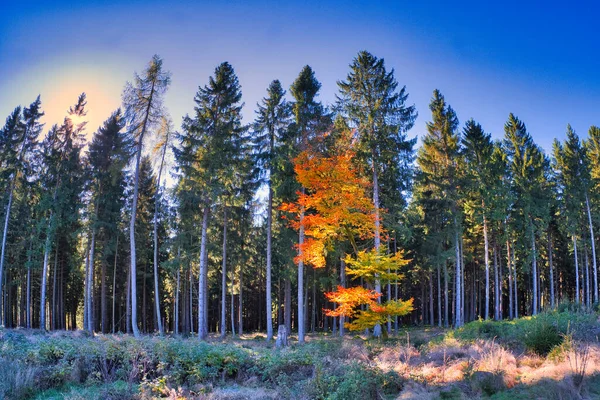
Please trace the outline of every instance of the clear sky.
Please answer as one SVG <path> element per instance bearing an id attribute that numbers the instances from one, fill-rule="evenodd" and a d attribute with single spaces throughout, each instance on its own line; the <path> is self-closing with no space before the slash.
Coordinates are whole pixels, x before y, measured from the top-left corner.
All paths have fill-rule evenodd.
<path id="1" fill-rule="evenodd" d="M 33 1 L 4 3 L 0 12 L 0 118 L 4 119 L 17 104 L 27 105 L 41 93 L 47 126 L 62 122 L 66 111 L 81 91 L 88 92 L 89 132 L 94 131 L 120 104 L 120 91 L 135 71 L 141 71 L 154 53 L 164 57 L 164 66 L 172 72 L 174 82 L 166 97 L 166 104 L 178 128 L 182 116 L 193 111 L 193 96 L 221 61 L 230 61 L 239 77 L 245 102 L 244 117 L 248 123 L 253 119 L 255 105 L 264 95 L 269 82 L 277 77 L 287 88 L 305 64 L 311 65 L 322 83 L 321 100 L 327 104 L 335 101 L 336 81 L 345 78 L 352 58 L 363 48 L 384 59 L 388 68 L 394 68 L 399 84 L 408 86 L 409 102 L 416 104 L 419 116 L 410 136 L 421 136 L 430 117 L 428 105 L 433 90 L 438 87 L 456 111 L 462 124 L 472 116 L 497 138 L 503 136 L 503 125 L 511 111 L 523 120 L 536 141 L 549 151 L 553 137 L 564 138 L 565 127 L 569 122 L 581 136 L 585 136 L 590 125 L 600 125 L 600 5 L 575 1 L 558 3 L 514 1 L 489 2 L 365 1 L 223 1 L 155 2 L 151 0 L 122 2 L 110 1 Z"/>

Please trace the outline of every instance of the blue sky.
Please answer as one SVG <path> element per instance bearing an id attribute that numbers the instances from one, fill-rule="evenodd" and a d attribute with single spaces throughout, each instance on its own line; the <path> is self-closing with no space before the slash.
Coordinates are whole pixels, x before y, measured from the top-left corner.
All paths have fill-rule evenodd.
<path id="1" fill-rule="evenodd" d="M 67 109 L 82 90 L 88 93 L 90 131 L 94 130 L 119 105 L 122 87 L 135 71 L 141 71 L 155 52 L 164 58 L 164 66 L 173 73 L 173 84 L 166 97 L 166 104 L 177 126 L 184 114 L 193 112 L 193 95 L 221 61 L 230 61 L 239 76 L 246 105 L 244 115 L 247 122 L 253 120 L 255 107 L 271 80 L 277 78 L 288 88 L 305 63 L 311 65 L 322 83 L 321 99 L 325 103 L 333 103 L 337 90 L 336 81 L 345 78 L 349 64 L 359 50 L 367 50 L 385 59 L 388 68 L 394 68 L 398 82 L 407 86 L 410 102 L 416 105 L 419 116 L 410 136 L 421 136 L 430 117 L 428 105 L 433 90 L 439 88 L 457 113 L 462 124 L 472 116 L 497 138 L 503 136 L 503 125 L 511 111 L 524 121 L 537 143 L 549 151 L 554 137 L 563 138 L 567 122 L 583 137 L 591 125 L 600 125 L 600 7 L 592 3 L 562 2 L 554 5 L 549 2 L 463 2 L 348 1 L 318 1 L 255 2 L 251 1 L 158 2 L 148 1 L 42 2 L 12 3 L 4 6 L 0 18 L 0 118 L 4 118 L 16 105 L 30 103 L 39 92 L 47 113 L 46 124 L 60 123 Z"/>

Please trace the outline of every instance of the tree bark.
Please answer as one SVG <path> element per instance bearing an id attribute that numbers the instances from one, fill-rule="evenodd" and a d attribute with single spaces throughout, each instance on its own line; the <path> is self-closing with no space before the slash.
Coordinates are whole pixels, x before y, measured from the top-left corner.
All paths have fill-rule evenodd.
<path id="1" fill-rule="evenodd" d="M 375 232 L 374 243 L 375 251 L 378 252 L 380 247 L 380 228 L 380 204 L 379 193 L 378 176 L 375 159 L 375 153 L 376 152 L 372 151 L 372 161 L 373 183 L 373 201 L 375 212 Z M 373 330 L 373 334 L 376 338 L 381 336 L 381 327 L 378 323 Z M 381 293 L 381 283 L 376 274 L 375 286 L 375 290 L 377 293 Z M 378 298 L 378 303 L 381 303 L 381 298 Z"/>
<path id="2" fill-rule="evenodd" d="M 224 338 L 226 333 L 226 306 L 227 284 L 227 270 L 226 266 L 227 262 L 227 206 L 228 205 L 224 204 L 223 217 L 223 233 L 222 256 L 222 271 L 221 294 L 221 315 L 220 334 L 221 338 Z"/>
<path id="3" fill-rule="evenodd" d="M 207 316 L 207 300 L 208 300 L 206 291 L 207 279 L 207 272 L 206 257 L 205 257 L 207 250 L 207 233 L 209 208 L 207 204 L 203 211 L 203 217 L 201 239 L 200 262 L 198 297 L 198 337 L 202 340 L 206 339 L 208 335 Z"/>
<path id="4" fill-rule="evenodd" d="M 483 217 L 483 223 L 484 245 L 484 249 L 485 271 L 485 320 L 489 319 L 489 314 L 490 292 L 490 273 L 489 252 L 488 229 L 487 224 L 487 220 L 484 212 Z M 483 201 L 482 204 L 483 207 Z"/>
<path id="5" fill-rule="evenodd" d="M 575 300 L 576 304 L 579 304 L 580 299 L 580 295 L 579 274 L 579 268 L 577 250 L 577 240 L 575 236 L 576 235 L 572 235 L 573 244 L 574 248 L 575 270 L 576 281 Z"/>
<path id="6" fill-rule="evenodd" d="M 305 339 L 305 328 L 304 305 L 304 263 L 302 259 L 302 247 L 304 243 L 305 234 L 304 229 L 304 210 L 302 207 L 300 214 L 299 241 L 299 245 L 298 254 L 300 259 L 298 263 L 298 343 L 304 343 Z M 304 193 L 305 188 L 302 188 L 302 193 Z"/>
<path id="7" fill-rule="evenodd" d="M 587 211 L 591 242 L 592 256 L 593 277 L 594 281 L 594 303 L 598 303 L 598 288 L 597 265 L 595 244 L 595 240 L 592 219 L 590 206 L 588 194 L 586 192 L 586 207 Z"/>
<path id="8" fill-rule="evenodd" d="M 113 270 L 112 303 L 112 333 L 114 334 L 116 330 L 115 313 L 116 290 L 116 274 L 117 264 L 118 252 L 119 234 L 117 233 L 116 239 L 115 254 Z"/>
<path id="9" fill-rule="evenodd" d="M 533 223 L 531 223 L 531 231 L 532 253 L 532 264 L 533 286 L 533 300 L 532 315 L 537 315 L 538 309 L 538 289 L 537 266 L 537 260 L 535 238 L 535 233 Z"/>
<path id="10" fill-rule="evenodd" d="M 554 309 L 555 307 L 555 291 L 553 265 L 553 243 L 552 234 L 550 230 L 548 232 L 548 246 L 549 268 L 550 290 L 550 298 L 551 308 Z"/>
<path id="11" fill-rule="evenodd" d="M 462 326 L 462 319 L 461 312 L 462 308 L 461 301 L 462 294 L 461 281 L 461 257 L 459 237 L 458 226 L 455 218 L 455 271 L 455 327 L 459 327 Z"/>
<path id="12" fill-rule="evenodd" d="M 180 305 L 179 307 L 180 291 L 180 274 L 181 270 L 180 261 L 180 248 L 178 248 L 178 264 L 176 278 L 176 287 L 175 300 L 174 323 L 173 330 L 175 335 L 179 335 L 179 311 Z"/>
<path id="13" fill-rule="evenodd" d="M 269 171 L 268 194 L 267 221 L 267 243 L 266 266 L 266 309 L 267 341 L 271 341 L 273 337 L 272 308 L 272 281 L 271 283 L 272 275 L 272 220 L 273 192 L 270 176 L 270 171 Z M 286 304 L 286 314 L 288 310 Z M 271 142 L 271 151 L 273 151 L 272 146 Z"/>

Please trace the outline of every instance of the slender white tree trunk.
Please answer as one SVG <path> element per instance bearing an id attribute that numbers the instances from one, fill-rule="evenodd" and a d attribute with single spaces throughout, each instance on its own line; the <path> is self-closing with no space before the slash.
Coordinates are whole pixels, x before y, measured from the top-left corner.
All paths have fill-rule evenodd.
<path id="1" fill-rule="evenodd" d="M 270 178 L 269 176 L 268 191 L 267 224 L 267 243 L 266 266 L 266 311 L 267 341 L 271 341 L 273 337 L 272 308 L 272 273 L 271 269 L 272 259 L 272 214 L 273 192 Z"/>
<path id="2" fill-rule="evenodd" d="M 180 265 L 178 265 L 176 277 L 176 286 L 175 301 L 174 324 L 173 330 L 176 336 L 179 334 L 179 311 L 180 305 L 179 307 L 180 291 L 180 275 L 181 269 Z M 178 248 L 178 263 L 180 259 L 180 248 Z"/>
<path id="3" fill-rule="evenodd" d="M 513 245 L 512 259 L 513 271 L 514 294 L 514 316 L 515 318 L 519 318 L 518 307 L 518 284 L 517 280 L 516 261 L 516 256 L 515 254 L 516 252 Z"/>
<path id="4" fill-rule="evenodd" d="M 594 303 L 598 303 L 598 287 L 597 266 L 596 254 L 595 243 L 595 239 L 593 226 L 590 206 L 588 194 L 586 192 L 586 205 L 590 232 L 592 255 L 593 278 L 594 280 Z"/>
<path id="5" fill-rule="evenodd" d="M 506 241 L 507 257 L 508 282 L 509 305 L 509 319 L 513 319 L 513 278 L 511 268 L 514 268 L 514 266 L 511 267 L 511 254 L 509 240 Z"/>
<path id="6" fill-rule="evenodd" d="M 134 189 L 132 203 L 130 223 L 130 253 L 131 259 L 130 263 L 131 307 L 131 324 L 134 336 L 139 339 L 140 333 L 137 320 L 137 276 L 136 253 L 135 230 L 139 183 L 139 172 L 142 149 L 142 136 L 140 134 L 137 152 L 136 161 L 134 183 Z"/>
<path id="7" fill-rule="evenodd" d="M 304 343 L 305 339 L 305 327 L 304 304 L 304 263 L 302 259 L 302 246 L 304 242 L 305 237 L 304 224 L 304 210 L 302 207 L 300 214 L 299 241 L 299 255 L 300 259 L 298 263 L 298 343 Z M 303 193 L 305 188 L 302 188 Z"/>
<path id="8" fill-rule="evenodd" d="M 208 334 L 207 317 L 207 295 L 206 291 L 207 281 L 207 267 L 206 262 L 207 260 L 205 256 L 207 251 L 207 233 L 209 208 L 206 204 L 203 211 L 203 217 L 201 239 L 200 261 L 199 276 L 198 299 L 198 337 L 203 340 L 207 338 Z"/>
<path id="9" fill-rule="evenodd" d="M 161 178 L 166 152 L 168 145 L 168 133 L 167 131 L 166 139 L 163 148 L 157 181 L 157 187 L 155 197 L 155 206 L 153 222 L 153 232 L 154 252 L 153 256 L 154 260 L 154 294 L 155 310 L 158 328 L 160 336 L 164 336 L 165 331 L 163 326 L 160 305 L 159 285 L 158 266 L 158 217 L 159 205 L 161 197 L 160 195 L 161 183 Z"/>
<path id="10" fill-rule="evenodd" d="M 374 243 L 375 251 L 378 252 L 380 248 L 381 235 L 380 230 L 381 230 L 380 223 L 380 203 L 379 194 L 378 175 L 375 160 L 375 154 L 376 153 L 372 152 L 372 161 L 373 183 L 373 201 L 375 212 L 375 230 Z M 381 336 L 381 327 L 378 323 L 373 330 L 373 334 L 376 338 Z M 381 293 L 381 284 L 376 274 L 375 289 L 377 293 Z M 381 303 L 381 298 L 378 298 L 378 302 Z"/>
<path id="11" fill-rule="evenodd" d="M 222 256 L 222 265 L 221 306 L 221 315 L 220 334 L 221 338 L 224 338 L 226 334 L 226 308 L 227 286 L 227 271 L 226 267 L 227 263 L 227 206 L 228 205 L 224 204 L 223 217 L 223 233 Z"/>
<path id="12" fill-rule="evenodd" d="M 579 274 L 579 266 L 578 262 L 577 245 L 577 240 L 574 234 L 572 237 L 574 249 L 575 271 L 576 281 L 575 300 L 576 304 L 579 304 L 580 299 L 580 295 Z"/>
<path id="13" fill-rule="evenodd" d="M 494 243 L 493 254 L 494 252 L 494 318 L 496 321 L 500 319 L 499 295 L 500 285 L 499 279 L 498 256 L 497 247 Z"/>
<path id="14" fill-rule="evenodd" d="M 114 334 L 116 330 L 115 312 L 116 294 L 116 277 L 117 263 L 118 253 L 119 235 L 117 234 L 115 250 L 115 254 L 113 270 L 112 303 L 112 333 Z"/>
<path id="15" fill-rule="evenodd" d="M 3 269 L 5 257 L 6 243 L 8 231 L 8 227 L 10 218 L 10 214 L 13 198 L 13 182 L 11 185 L 9 193 L 9 197 L 6 209 L 5 215 L 4 228 L 2 238 L 2 244 L 0 256 L 0 282 L 4 281 L 3 280 Z M 5 325 L 4 306 L 0 310 L 0 327 L 4 327 Z M 0 297 L 4 296 L 2 288 L 0 283 Z"/>
<path id="16" fill-rule="evenodd" d="M 484 249 L 485 271 L 485 320 L 489 319 L 489 314 L 490 292 L 490 274 L 489 251 L 489 244 L 488 233 L 487 220 L 484 212 L 483 217 L 483 222 L 484 244 Z"/>
<path id="17" fill-rule="evenodd" d="M 550 298 L 551 308 L 555 308 L 555 292 L 553 266 L 553 241 L 551 232 L 549 230 L 548 237 L 548 248 L 549 268 L 550 290 Z"/>
<path id="18" fill-rule="evenodd" d="M 91 241 L 89 261 L 88 272 L 88 281 L 87 283 L 88 287 L 87 291 L 88 299 L 88 323 L 87 330 L 92 334 L 94 330 L 93 305 L 93 285 L 95 250 L 95 245 L 96 231 L 95 227 L 92 227 L 92 237 Z"/>
<path id="19" fill-rule="evenodd" d="M 461 258 L 459 236 L 458 227 L 455 219 L 455 280 L 455 327 L 460 327 L 462 319 L 461 312 L 462 308 L 461 301 L 462 294 L 461 281 Z"/>
<path id="20" fill-rule="evenodd" d="M 535 233 L 534 228 L 532 223 L 531 225 L 531 230 L 532 252 L 532 264 L 533 286 L 533 301 L 532 314 L 537 316 L 538 308 L 538 289 L 537 266 L 537 260 L 535 238 Z"/>

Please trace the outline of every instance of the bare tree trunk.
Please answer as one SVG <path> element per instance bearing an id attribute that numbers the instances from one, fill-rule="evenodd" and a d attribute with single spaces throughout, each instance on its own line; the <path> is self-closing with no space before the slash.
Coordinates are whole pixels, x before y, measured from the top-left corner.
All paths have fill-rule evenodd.
<path id="1" fill-rule="evenodd" d="M 438 319 L 438 326 L 441 327 L 442 325 L 442 311 L 441 290 L 441 269 L 439 264 L 438 262 L 437 269 L 437 293 Z"/>
<path id="2" fill-rule="evenodd" d="M 513 245 L 512 259 L 513 273 L 514 295 L 514 318 L 519 318 L 518 307 L 518 283 L 517 279 L 516 262 L 516 251 Z"/>
<path id="3" fill-rule="evenodd" d="M 455 235 L 455 299 L 455 327 L 459 327 L 462 326 L 462 319 L 461 312 L 462 308 L 461 301 L 462 294 L 461 281 L 461 257 L 459 237 L 458 226 L 455 218 L 455 228 L 456 226 Z"/>
<path id="4" fill-rule="evenodd" d="M 298 263 L 298 343 L 304 343 L 305 339 L 305 328 L 304 305 L 304 263 L 302 259 L 302 246 L 304 243 L 304 238 L 305 234 L 304 229 L 304 210 L 302 207 L 300 214 L 299 241 L 299 249 L 298 251 L 300 259 Z M 304 193 L 305 188 L 302 188 L 302 193 Z"/>
<path id="5" fill-rule="evenodd" d="M 55 257 L 53 271 L 52 295 L 51 318 L 51 330 L 57 330 L 57 320 L 58 322 L 57 313 L 57 286 L 58 252 L 58 244 L 55 250 Z"/>
<path id="6" fill-rule="evenodd" d="M 373 183 L 373 201 L 375 212 L 375 232 L 374 243 L 375 251 L 378 252 L 380 248 L 380 229 L 380 203 L 379 194 L 378 175 L 375 160 L 375 153 L 376 152 L 372 151 L 372 161 Z M 373 330 L 373 334 L 376 338 L 381 336 L 381 327 L 378 323 Z M 375 289 L 377 293 L 381 293 L 381 284 L 376 274 Z M 378 302 L 381 303 L 381 298 L 378 298 Z"/>
<path id="7" fill-rule="evenodd" d="M 273 196 L 273 193 L 270 176 L 269 175 L 268 190 L 267 224 L 267 243 L 266 266 L 266 309 L 267 341 L 271 341 L 273 337 L 272 310 L 272 284 L 271 280 L 272 276 L 272 218 Z M 286 304 L 286 314 L 288 309 Z"/>
<path id="8" fill-rule="evenodd" d="M 489 251 L 489 246 L 488 233 L 487 220 L 484 212 L 483 217 L 483 222 L 484 244 L 484 249 L 485 271 L 485 320 L 489 319 L 489 314 L 490 292 L 490 274 Z"/>
<path id="9" fill-rule="evenodd" d="M 180 248 L 178 248 L 178 265 L 176 277 L 176 285 L 175 302 L 174 321 L 174 325 L 173 330 L 175 335 L 179 335 L 179 312 L 180 304 L 179 306 L 180 292 L 180 274 L 181 270 L 180 261 Z"/>
<path id="10" fill-rule="evenodd" d="M 589 309 L 591 306 L 591 302 L 590 283 L 589 264 L 588 259 L 587 246 L 584 246 L 584 251 L 585 273 L 585 278 L 586 284 L 585 295 L 586 305 Z"/>
<path id="11" fill-rule="evenodd" d="M 236 334 L 235 323 L 235 308 L 234 289 L 233 291 L 234 283 L 235 271 L 232 271 L 231 287 L 231 307 L 230 305 L 231 311 L 231 319 L 232 335 L 234 338 Z"/>
<path id="12" fill-rule="evenodd" d="M 94 320 L 93 297 L 93 286 L 95 247 L 96 230 L 94 226 L 92 229 L 92 237 L 91 241 L 89 261 L 88 272 L 88 288 L 87 292 L 88 296 L 88 323 L 87 330 L 92 334 L 94 330 Z"/>
<path id="13" fill-rule="evenodd" d="M 199 278 L 198 297 L 198 337 L 203 340 L 207 338 L 208 333 L 207 318 L 207 300 L 208 300 L 206 291 L 207 279 L 207 268 L 205 255 L 207 251 L 207 233 L 209 208 L 207 204 L 203 211 L 203 217 L 201 239 L 200 262 Z M 190 277 L 191 275 L 191 269 L 190 271 Z"/>
<path id="14" fill-rule="evenodd" d="M 494 259 L 494 318 L 497 322 L 500 318 L 499 309 L 499 288 L 500 286 L 499 277 L 498 260 L 497 247 L 494 243 L 493 249 Z"/>
<path id="15" fill-rule="evenodd" d="M 222 271 L 221 294 L 221 313 L 220 334 L 221 338 L 224 338 L 226 334 L 226 306 L 227 284 L 227 271 L 226 267 L 227 261 L 227 206 L 228 205 L 224 204 L 223 217 L 223 233 L 222 256 Z"/>
<path id="16" fill-rule="evenodd" d="M 240 264 L 239 283 L 238 308 L 238 331 L 240 338 L 243 334 L 243 280 L 243 263 L 241 266 Z"/>
<path id="17" fill-rule="evenodd" d="M 343 257 L 341 257 L 340 260 L 340 286 L 343 288 L 347 287 L 346 286 L 346 274 L 345 261 Z M 346 316 L 343 315 L 339 316 L 339 336 L 343 338 L 345 331 L 345 317 Z"/>
<path id="18" fill-rule="evenodd" d="M 10 186 L 8 203 L 6 207 L 4 227 L 2 238 L 2 245 L 0 255 L 0 282 L 4 281 L 3 280 L 3 271 L 5 256 L 7 235 L 8 233 L 8 228 L 13 197 L 14 182 L 16 177 L 15 173 Z M 4 307 L 0 307 L 0 327 L 5 327 L 5 322 Z M 0 283 L 0 297 L 4 298 L 3 297 L 3 289 Z"/>
<path id="19" fill-rule="evenodd" d="M 588 194 L 586 192 L 586 205 L 590 232 L 592 255 L 593 276 L 594 282 L 594 303 L 598 303 L 598 286 L 597 269 L 597 265 L 595 244 L 595 240 L 592 219 L 589 200 Z"/>
<path id="20" fill-rule="evenodd" d="M 433 289 L 433 275 L 431 270 L 430 269 L 428 279 L 429 277 L 429 293 L 430 323 L 431 326 L 435 325 L 434 310 Z M 387 330 L 389 331 L 392 329 L 390 328 Z M 390 326 L 389 324 L 388 322 L 388 326 Z"/>
<path id="21" fill-rule="evenodd" d="M 33 237 L 31 237 L 30 241 L 29 252 L 28 250 L 27 273 L 26 296 L 26 329 L 32 329 L 31 306 L 31 261 L 32 255 Z"/>
<path id="22" fill-rule="evenodd" d="M 575 269 L 576 283 L 575 300 L 576 304 L 579 304 L 580 299 L 580 295 L 579 274 L 579 268 L 577 250 L 577 240 L 574 234 L 572 237 L 574 249 Z"/>
<path id="23" fill-rule="evenodd" d="M 315 334 L 316 322 L 316 270 L 313 266 L 312 271 L 313 271 L 312 278 L 312 303 L 311 322 L 311 333 Z"/>
<path id="24" fill-rule="evenodd" d="M 291 290 L 292 292 L 291 285 L 291 281 L 290 277 L 286 275 L 284 279 L 284 323 L 286 327 L 287 333 L 291 332 L 292 320 L 292 313 Z"/>
<path id="25" fill-rule="evenodd" d="M 447 328 L 449 325 L 449 299 L 448 295 L 449 287 L 449 278 L 447 266 L 447 262 L 445 260 L 443 264 L 444 274 L 444 326 Z"/>
<path id="26" fill-rule="evenodd" d="M 126 299 L 126 333 L 131 333 L 131 265 L 129 265 L 129 269 L 127 278 Z"/>
<path id="27" fill-rule="evenodd" d="M 550 298 L 551 308 L 555 308 L 556 303 L 555 302 L 555 290 L 553 266 L 553 243 L 552 234 L 550 230 L 548 232 L 548 246 L 549 268 L 550 290 Z"/>
<path id="28" fill-rule="evenodd" d="M 531 223 L 531 230 L 532 252 L 532 264 L 533 286 L 533 301 L 532 314 L 537 316 L 538 308 L 538 294 L 537 261 L 536 249 L 535 238 L 535 233 L 533 223 Z"/>
<path id="29" fill-rule="evenodd" d="M 508 282 L 509 305 L 509 319 L 513 319 L 513 284 L 512 286 L 513 281 L 511 267 L 511 255 L 509 242 L 508 239 L 506 242 L 507 256 Z"/>
<path id="30" fill-rule="evenodd" d="M 115 311 L 116 289 L 116 273 L 117 265 L 118 251 L 119 235 L 117 232 L 115 251 L 115 256 L 114 261 L 113 270 L 112 303 L 112 333 L 114 334 L 116 330 Z"/>

